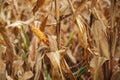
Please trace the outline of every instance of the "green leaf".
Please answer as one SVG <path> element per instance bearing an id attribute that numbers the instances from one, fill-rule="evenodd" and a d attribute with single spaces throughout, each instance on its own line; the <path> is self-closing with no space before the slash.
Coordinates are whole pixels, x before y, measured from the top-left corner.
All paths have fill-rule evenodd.
<path id="1" fill-rule="evenodd" d="M 80 76 L 86 72 L 87 68 L 86 66 L 82 66 L 79 70 L 74 73 L 75 77 L 79 77 Z"/>
<path id="2" fill-rule="evenodd" d="M 23 39 L 25 45 L 28 50 L 29 45 L 30 47 L 30 42 L 28 36 L 25 32 L 25 30 L 22 26 L 22 31 L 21 35 Z"/>
<path id="3" fill-rule="evenodd" d="M 74 38 L 75 32 L 73 32 L 70 36 L 66 45 L 66 47 L 69 47 L 70 44 L 73 38 Z"/>

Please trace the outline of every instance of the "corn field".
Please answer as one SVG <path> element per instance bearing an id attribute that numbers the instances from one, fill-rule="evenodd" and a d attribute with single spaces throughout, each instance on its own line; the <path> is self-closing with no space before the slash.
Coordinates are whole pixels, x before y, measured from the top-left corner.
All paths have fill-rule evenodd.
<path id="1" fill-rule="evenodd" d="M 0 80 L 120 80 L 120 0 L 0 0 Z"/>

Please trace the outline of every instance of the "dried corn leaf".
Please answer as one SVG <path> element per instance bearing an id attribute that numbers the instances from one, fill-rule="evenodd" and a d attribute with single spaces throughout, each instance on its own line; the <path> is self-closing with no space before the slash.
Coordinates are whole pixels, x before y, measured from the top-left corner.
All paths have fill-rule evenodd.
<path id="1" fill-rule="evenodd" d="M 10 75 L 9 77 L 7 70 L 6 73 L 6 80 L 13 80 L 13 79 Z"/>
<path id="2" fill-rule="evenodd" d="M 58 80 L 58 79 L 62 80 L 60 79 L 64 80 L 64 75 L 67 79 L 68 78 L 72 80 L 75 80 L 75 78 L 72 73 L 69 67 L 64 59 L 64 57 L 62 56 L 65 51 L 64 49 L 62 50 L 58 50 L 57 47 L 57 43 L 54 41 L 57 41 L 53 39 L 55 38 L 52 38 L 50 35 L 49 37 L 50 47 L 53 47 L 51 49 L 53 52 L 46 54 L 48 58 L 50 61 L 52 69 L 52 79 L 54 80 Z"/>
<path id="3" fill-rule="evenodd" d="M 52 80 L 61 80 L 61 79 L 60 75 L 61 77 L 62 73 L 60 70 L 61 69 L 60 66 L 60 54 L 57 52 L 52 52 L 47 54 L 46 54 L 49 60 L 50 60 L 50 64 L 52 69 Z M 63 80 L 64 80 L 64 78 L 62 79 Z"/>
<path id="4" fill-rule="evenodd" d="M 78 34 L 78 38 L 82 47 L 86 48 L 87 46 L 87 38 L 86 29 L 84 24 L 82 20 L 81 21 L 81 16 L 80 15 L 76 15 L 75 10 L 72 4 L 71 0 L 68 0 L 68 2 L 71 8 L 73 15 L 75 19 L 75 22 L 78 28 L 79 33 Z"/>
<path id="5" fill-rule="evenodd" d="M 71 70 L 70 69 L 70 68 L 66 62 L 64 58 L 65 57 L 61 57 L 60 62 L 60 64 L 62 71 L 66 78 L 70 79 L 71 80 L 76 80 Z"/>
<path id="6" fill-rule="evenodd" d="M 57 43 L 56 41 L 53 37 L 49 36 L 48 35 L 49 39 L 50 44 L 49 44 L 52 52 L 51 52 L 47 54 L 46 55 L 50 62 L 50 63 L 52 70 L 52 80 L 64 80 L 64 75 L 63 77 L 62 71 L 60 65 L 60 61 L 61 57 L 60 52 L 61 54 L 61 50 L 59 51 L 58 52 Z M 62 50 L 62 52 L 63 52 L 63 51 Z"/>
<path id="7" fill-rule="evenodd" d="M 13 27 L 21 28 L 21 26 L 25 25 L 29 25 L 30 23 L 34 21 L 34 17 L 31 18 L 31 19 L 24 21 L 16 21 L 6 26 L 7 28 L 11 27 L 15 28 Z"/>
<path id="8" fill-rule="evenodd" d="M 105 62 L 107 60 L 111 59 L 110 58 L 109 46 L 105 33 L 106 35 L 106 27 L 100 20 L 96 20 L 93 24 L 91 30 L 93 37 L 94 41 L 95 39 L 95 46 L 96 44 L 95 48 L 96 47 L 98 52 L 100 55 L 100 59 L 98 58 L 99 63 L 98 61 L 96 65 L 97 65 L 97 68 L 95 72 L 94 79 L 96 80 L 100 80 L 98 79 L 103 80 L 103 75 L 101 75 L 101 79 L 99 78 L 100 76 L 98 75 L 103 74 L 102 69 L 103 64 L 102 66 L 103 62 Z M 105 70 L 104 74 L 108 75 L 108 70 L 106 69 L 105 68 L 106 72 Z M 104 76 L 105 79 L 107 76 Z M 105 65 L 107 65 L 106 63 Z M 104 60 L 105 58 L 105 61 Z M 98 74 L 99 73 L 101 74 Z"/>
<path id="9" fill-rule="evenodd" d="M 37 28 L 33 25 L 31 23 L 30 27 L 34 34 L 38 37 L 41 42 L 42 40 L 44 44 L 49 45 L 49 42 L 47 36 Z"/>
<path id="10" fill-rule="evenodd" d="M 36 4 L 33 9 L 32 12 L 33 10 L 33 14 L 35 14 L 38 9 L 44 4 L 45 0 L 37 0 Z"/>
<path id="11" fill-rule="evenodd" d="M 95 7 L 96 3 L 97 3 L 97 0 L 92 0 L 91 8 Z"/>
<path id="12" fill-rule="evenodd" d="M 49 42 L 50 50 L 54 52 L 58 50 L 57 46 L 57 42 L 56 41 L 55 36 L 50 35 L 52 36 L 48 35 L 49 40 L 50 44 Z"/>
<path id="13" fill-rule="evenodd" d="M 110 59 L 110 55 L 108 42 L 105 35 L 106 27 L 105 26 L 101 21 L 97 20 L 98 21 L 95 21 L 92 27 L 91 31 L 93 35 L 94 41 L 95 39 L 96 46 L 99 52 L 102 57 L 107 57 L 105 58 Z"/>
<path id="14" fill-rule="evenodd" d="M 81 10 L 84 6 L 87 1 L 88 0 L 84 0 L 79 3 L 78 1 L 79 4 L 77 5 L 79 5 L 75 12 L 75 15 L 78 15 L 78 12 L 81 11 Z M 76 2 L 77 4 L 77 1 Z"/>
<path id="15" fill-rule="evenodd" d="M 30 63 L 29 68 L 32 68 L 32 70 L 35 64 L 35 61 L 38 53 L 37 50 L 37 45 L 39 41 L 37 38 L 37 37 L 34 36 L 31 41 L 31 43 L 29 49 L 28 61 L 29 65 Z"/>
<path id="16" fill-rule="evenodd" d="M 102 69 L 103 64 L 107 59 L 103 57 L 93 56 L 95 57 L 91 60 L 90 65 L 94 70 L 94 75 L 93 73 L 94 79 L 95 80 L 104 80 L 104 77 Z M 91 70 L 91 72 L 92 72 L 92 71 Z"/>
<path id="17" fill-rule="evenodd" d="M 42 67 L 43 69 L 42 64 L 42 50 L 41 53 L 37 55 L 35 67 L 35 75 L 34 80 L 40 80 L 44 80 L 43 76 L 42 75 L 42 70 L 43 72 Z M 42 78 L 43 78 L 43 79 L 42 79 Z"/>
<path id="18" fill-rule="evenodd" d="M 46 25 L 48 19 L 48 15 L 43 21 L 40 26 L 40 31 L 44 32 Z"/>
<path id="19" fill-rule="evenodd" d="M 0 45 L 0 80 L 6 80 L 6 65 L 2 59 L 1 60 L 2 54 L 3 53 L 5 48 Z"/>
<path id="20" fill-rule="evenodd" d="M 80 43 L 83 48 L 86 48 L 88 46 L 87 39 L 87 35 L 85 26 L 82 20 L 78 18 L 78 15 L 75 20 L 76 20 L 76 24 L 78 27 L 79 32 L 78 33 L 78 38 Z"/>
<path id="21" fill-rule="evenodd" d="M 60 16 L 59 11 L 59 0 L 55 0 L 55 16 L 58 23 L 59 21 L 59 14 Z"/>
<path id="22" fill-rule="evenodd" d="M 0 28 L 0 32 L 5 42 L 7 47 L 6 52 L 6 58 L 4 58 L 8 61 L 13 62 L 14 59 L 17 59 L 16 53 L 13 45 L 8 34 L 9 34 L 6 28 L 5 27 L 5 23 L 1 18 L 0 20 L 0 26 L 1 24 Z"/>
<path id="23" fill-rule="evenodd" d="M 33 77 L 33 73 L 30 71 L 26 71 L 28 72 L 25 72 L 22 80 L 28 80 Z"/>
<path id="24" fill-rule="evenodd" d="M 117 72 L 114 72 L 111 78 L 111 80 L 120 80 L 120 71 L 115 71 Z"/>
<path id="25" fill-rule="evenodd" d="M 14 76 L 18 76 L 18 80 L 26 80 L 30 79 L 33 75 L 34 74 L 30 71 L 24 72 L 23 66 L 24 62 L 25 61 L 20 60 L 16 60 L 15 62 L 14 60 L 13 67 Z"/>
<path id="26" fill-rule="evenodd" d="M 21 75 L 21 73 L 22 75 L 24 71 L 22 66 L 23 66 L 24 61 L 20 60 L 17 60 L 13 62 L 13 75 L 16 76 L 20 77 Z"/>
<path id="27" fill-rule="evenodd" d="M 36 61 L 35 60 L 37 56 L 37 47 L 38 41 L 36 37 L 34 36 L 32 39 L 29 49 L 30 54 L 29 52 L 29 57 L 32 61 Z"/>
<path id="28" fill-rule="evenodd" d="M 0 44 L 6 45 L 5 44 L 5 42 L 1 34 L 0 35 Z"/>
<path id="29" fill-rule="evenodd" d="M 95 17 L 96 18 L 102 22 L 102 23 L 107 24 L 108 21 L 104 15 L 103 15 L 101 11 L 94 7 L 92 10 L 92 12 Z"/>
<path id="30" fill-rule="evenodd" d="M 31 71 L 27 71 L 27 72 L 22 73 L 24 74 L 19 75 L 19 79 L 17 80 L 28 80 L 33 77 L 33 73 Z"/>

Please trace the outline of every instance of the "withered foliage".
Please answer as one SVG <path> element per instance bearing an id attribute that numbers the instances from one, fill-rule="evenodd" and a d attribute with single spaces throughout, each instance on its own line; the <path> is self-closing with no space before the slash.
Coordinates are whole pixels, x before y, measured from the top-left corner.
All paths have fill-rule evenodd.
<path id="1" fill-rule="evenodd" d="M 120 0 L 0 0 L 0 80 L 120 80 Z"/>

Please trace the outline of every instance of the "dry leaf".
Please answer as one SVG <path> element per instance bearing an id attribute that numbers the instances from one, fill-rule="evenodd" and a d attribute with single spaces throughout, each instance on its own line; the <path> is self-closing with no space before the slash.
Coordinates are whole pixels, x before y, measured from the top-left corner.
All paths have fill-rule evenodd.
<path id="1" fill-rule="evenodd" d="M 77 8 L 75 12 L 75 15 L 78 15 L 78 12 L 82 10 L 81 9 L 86 5 L 84 4 L 88 1 L 86 0 L 84 0 L 80 2 L 76 1 L 76 3 L 80 6 L 77 6 Z"/>
<path id="2" fill-rule="evenodd" d="M 33 73 L 30 71 L 26 71 L 28 72 L 25 72 L 22 80 L 28 80 L 33 77 Z"/>
<path id="3" fill-rule="evenodd" d="M 113 73 L 111 80 L 120 80 L 120 71 L 117 71 Z"/>
<path id="4" fill-rule="evenodd" d="M 34 36 L 31 41 L 29 49 L 30 54 L 29 52 L 29 59 L 30 57 L 32 61 L 35 61 L 37 54 L 37 47 L 38 41 L 36 37 Z"/>
<path id="5" fill-rule="evenodd" d="M 57 44 L 56 40 L 52 37 L 51 36 L 47 36 L 49 37 L 50 47 L 52 52 L 46 54 L 47 58 L 49 59 L 52 70 L 52 80 L 62 80 L 60 79 L 64 80 L 64 75 L 63 77 L 62 71 L 60 66 L 60 62 L 61 56 L 63 54 L 60 54 L 66 50 L 59 50 L 58 52 Z"/>
<path id="6" fill-rule="evenodd" d="M 12 77 L 8 75 L 7 70 L 6 73 L 6 80 L 13 80 L 13 78 Z"/>
<path id="7" fill-rule="evenodd" d="M 46 25 L 48 17 L 48 15 L 43 21 L 40 26 L 40 31 L 44 32 Z"/>
<path id="8" fill-rule="evenodd" d="M 0 35 L 0 44 L 6 45 L 5 44 L 4 40 L 1 34 Z"/>
<path id="9" fill-rule="evenodd" d="M 75 58 L 69 48 L 66 53 L 67 55 L 70 59 L 72 63 L 76 64 L 77 62 L 76 58 Z"/>
<path id="10" fill-rule="evenodd" d="M 20 60 L 17 60 L 13 62 L 13 72 L 14 72 L 13 74 L 14 76 L 18 76 L 19 79 L 21 76 L 24 72 L 24 70 L 22 66 L 23 66 L 24 61 Z"/>
<path id="11" fill-rule="evenodd" d="M 55 16 L 58 23 L 59 21 L 59 14 L 60 16 L 59 11 L 59 0 L 55 0 Z"/>
<path id="12" fill-rule="evenodd" d="M 2 58 L 2 54 L 5 48 L 0 45 L 0 76 L 0 80 L 6 80 L 6 65 L 2 59 L 1 58 Z"/>
<path id="13" fill-rule="evenodd" d="M 62 80 L 60 79 L 64 80 L 65 75 L 66 77 L 72 79 L 70 80 L 75 80 L 75 78 L 72 73 L 69 67 L 65 61 L 63 56 L 62 58 L 64 52 L 66 51 L 64 50 L 58 50 L 57 47 L 57 43 L 55 41 L 57 41 L 53 39 L 52 41 L 52 37 L 49 37 L 50 47 L 52 47 L 52 51 L 53 51 L 55 52 L 51 52 L 47 54 L 46 55 L 50 61 L 50 63 L 52 70 L 52 79 L 55 80 Z M 61 75 L 61 79 L 60 77 Z M 54 45 L 53 43 L 54 42 Z"/>
<path id="14" fill-rule="evenodd" d="M 71 80 L 76 80 L 75 77 L 70 69 L 70 68 L 63 57 L 61 57 L 60 63 L 61 61 L 60 65 L 62 69 L 62 71 L 66 78 L 69 78 Z"/>
<path id="15" fill-rule="evenodd" d="M 0 32 L 5 42 L 7 47 L 6 52 L 6 58 L 4 58 L 8 61 L 13 62 L 14 59 L 17 59 L 16 53 L 13 45 L 8 34 L 9 34 L 6 28 L 5 27 L 5 22 L 4 21 L 0 19 L 1 22 L 0 23 L 1 24 L 0 28 Z"/>
<path id="16" fill-rule="evenodd" d="M 33 14 L 35 14 L 38 9 L 44 4 L 45 0 L 37 0 L 36 4 L 33 9 L 32 12 L 33 10 Z"/>
<path id="17" fill-rule="evenodd" d="M 87 38 L 86 29 L 84 24 L 82 20 L 81 21 L 81 16 L 80 15 L 76 15 L 75 10 L 72 4 L 71 0 L 68 0 L 70 6 L 74 17 L 75 18 L 75 22 L 78 28 L 78 32 L 79 30 L 78 34 L 78 38 L 80 43 L 82 47 L 86 48 L 88 43 L 87 42 Z M 86 2 L 86 1 L 85 0 L 85 2 Z M 83 3 L 84 3 L 84 2 L 83 1 Z"/>
<path id="18" fill-rule="evenodd" d="M 57 43 L 55 37 L 56 36 L 50 35 L 52 36 L 48 35 L 49 42 L 50 50 L 54 52 L 59 49 L 57 47 Z"/>
<path id="19" fill-rule="evenodd" d="M 60 75 L 61 77 L 62 73 L 60 70 L 61 69 L 60 66 L 60 54 L 57 52 L 53 52 L 46 54 L 49 60 L 50 60 L 50 64 L 52 69 L 52 80 L 61 80 Z M 63 80 L 64 80 L 63 76 L 62 79 Z"/>
<path id="20" fill-rule="evenodd" d="M 102 67 L 104 62 L 108 60 L 107 59 L 103 57 L 93 56 L 95 57 L 91 60 L 90 65 L 94 70 L 93 74 L 94 73 L 93 75 L 94 77 L 94 80 L 104 80 L 104 75 L 103 74 Z M 91 70 L 91 72 L 92 72 L 92 71 Z"/>
<path id="21" fill-rule="evenodd" d="M 106 28 L 104 24 L 98 20 L 96 21 L 95 21 L 92 27 L 91 31 L 93 35 L 94 41 L 95 39 L 96 46 L 98 50 L 102 57 L 107 57 L 105 58 L 110 59 L 110 55 L 108 42 L 106 38 L 105 33 Z"/>
<path id="22" fill-rule="evenodd" d="M 7 28 L 12 27 L 13 28 L 18 27 L 16 28 L 21 28 L 21 26 L 25 25 L 29 25 L 30 23 L 34 21 L 34 17 L 30 18 L 29 20 L 23 21 L 16 21 L 6 26 Z"/>
<path id="23" fill-rule="evenodd" d="M 37 37 L 34 36 L 31 41 L 29 49 L 28 61 L 29 67 L 30 68 L 33 70 L 35 63 L 36 58 L 38 53 L 37 50 L 37 45 L 39 41 L 37 38 Z"/>
<path id="24" fill-rule="evenodd" d="M 45 80 L 41 78 L 43 77 L 41 76 L 42 74 L 42 67 L 43 69 L 42 64 L 42 50 L 37 56 L 36 60 L 35 69 L 35 75 L 34 80 Z"/>
<path id="25" fill-rule="evenodd" d="M 14 72 L 14 76 L 18 76 L 18 80 L 26 80 L 30 79 L 33 75 L 34 74 L 30 71 L 24 72 L 23 65 L 24 61 L 20 60 L 16 60 L 15 62 L 14 60 L 13 67 L 14 70 L 12 71 Z"/>
<path id="26" fill-rule="evenodd" d="M 92 0 L 91 7 L 92 8 L 96 6 L 97 0 Z"/>

